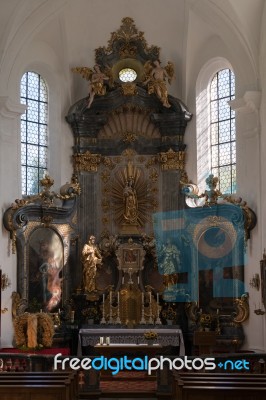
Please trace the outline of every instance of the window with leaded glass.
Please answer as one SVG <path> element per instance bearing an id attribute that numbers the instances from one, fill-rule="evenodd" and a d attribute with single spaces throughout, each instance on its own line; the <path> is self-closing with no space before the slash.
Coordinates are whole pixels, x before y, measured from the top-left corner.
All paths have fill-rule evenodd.
<path id="1" fill-rule="evenodd" d="M 236 148 L 235 125 L 235 113 L 229 106 L 228 101 L 235 99 L 235 78 L 233 72 L 229 69 L 223 69 L 216 73 L 211 83 L 210 92 L 211 107 L 210 114 L 211 116 L 210 121 L 211 123 L 210 128 L 211 138 L 210 136 L 211 156 L 211 173 L 219 178 L 219 188 L 222 193 L 234 193 L 236 190 Z"/>
<path id="2" fill-rule="evenodd" d="M 48 116 L 48 92 L 46 84 L 42 77 L 38 74 L 34 72 L 26 72 L 21 79 L 21 103 L 25 104 L 27 108 L 21 119 L 21 161 L 22 183 L 22 194 L 25 195 L 37 194 L 40 190 L 39 185 L 39 181 L 47 171 L 47 159 L 48 129 L 47 122 Z"/>

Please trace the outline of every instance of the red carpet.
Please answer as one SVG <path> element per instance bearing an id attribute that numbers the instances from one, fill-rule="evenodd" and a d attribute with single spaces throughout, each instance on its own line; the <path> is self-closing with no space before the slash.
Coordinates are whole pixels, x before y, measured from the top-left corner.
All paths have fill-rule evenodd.
<path id="1" fill-rule="evenodd" d="M 157 384 L 156 377 L 148 376 L 146 373 L 140 372 L 124 371 L 126 372 L 121 372 L 115 376 L 109 375 L 103 376 L 101 377 L 100 388 L 104 393 L 136 393 L 140 394 L 141 393 L 146 394 L 151 393 L 155 393 L 157 389 Z"/>
<path id="2" fill-rule="evenodd" d="M 129 381 L 123 380 L 125 381 L 101 381 L 100 385 L 100 389 L 105 393 L 109 392 L 122 393 L 122 392 L 129 393 L 146 393 L 155 392 L 157 388 L 157 384 L 156 382 L 148 381 Z"/>
<path id="3" fill-rule="evenodd" d="M 15 348 L 1 348 L 0 351 L 0 353 L 15 354 L 29 354 L 48 355 L 56 355 L 57 353 L 61 353 L 63 356 L 70 355 L 70 349 L 68 348 L 49 348 L 38 350 L 23 350 Z"/>

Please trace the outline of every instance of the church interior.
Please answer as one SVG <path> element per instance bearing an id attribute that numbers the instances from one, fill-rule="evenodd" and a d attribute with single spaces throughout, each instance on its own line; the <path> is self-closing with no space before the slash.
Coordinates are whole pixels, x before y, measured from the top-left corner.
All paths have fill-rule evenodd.
<path id="1" fill-rule="evenodd" d="M 0 275 L 1 279 L 0 350 L 0 393 L 2 399 L 99 399 L 103 398 L 204 399 L 265 399 L 266 347 L 266 245 L 264 223 L 266 212 L 264 197 L 266 162 L 263 156 L 266 145 L 266 121 L 263 106 L 266 101 L 266 8 L 264 0 L 97 0 L 12 0 L 0 2 L 0 199 L 2 214 Z M 59 353 L 62 366 L 64 359 L 129 356 L 179 359 L 182 366 L 176 372 L 168 366 L 148 375 L 141 371 L 121 371 L 113 378 L 109 372 L 83 368 L 78 371 L 54 371 L 54 356 Z M 201 368 L 184 366 L 183 360 L 204 360 Z M 215 370 L 209 372 L 204 363 L 210 356 L 215 362 Z"/>

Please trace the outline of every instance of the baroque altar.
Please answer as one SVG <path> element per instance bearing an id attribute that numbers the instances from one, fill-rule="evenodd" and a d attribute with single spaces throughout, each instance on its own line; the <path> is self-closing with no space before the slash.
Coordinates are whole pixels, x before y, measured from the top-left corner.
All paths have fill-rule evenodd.
<path id="1" fill-rule="evenodd" d="M 50 190 L 53 182 L 49 176 L 44 179 L 44 191 L 27 199 L 16 200 L 4 214 L 4 225 L 10 233 L 13 251 L 18 253 L 17 292 L 13 294 L 13 318 L 25 311 L 55 313 L 60 322 L 80 327 L 90 320 L 94 325 L 137 327 L 171 323 L 178 324 L 186 334 L 191 335 L 195 329 L 215 329 L 220 336 L 229 331 L 238 337 L 249 312 L 248 295 L 234 287 L 230 298 L 214 297 L 215 279 L 225 274 L 233 280 L 244 281 L 243 259 L 235 258 L 235 242 L 242 245 L 242 254 L 251 230 L 255 226 L 256 216 L 244 202 L 224 197 L 216 187 L 218 181 L 212 176 L 205 181 L 210 187 L 200 196 L 195 185 L 188 180 L 185 169 L 186 153 L 185 132 L 192 115 L 182 101 L 169 93 L 169 86 L 175 79 L 174 65 L 171 61 L 160 63 L 162 55 L 158 46 L 149 46 L 142 32 L 136 28 L 133 19 L 125 17 L 117 31 L 112 33 L 107 45 L 95 49 L 95 67 L 79 66 L 72 68 L 74 85 L 84 77 L 88 86 L 88 95 L 70 106 L 66 119 L 72 130 L 74 139 L 72 180 L 56 193 Z M 238 237 L 239 220 L 243 225 L 244 236 Z M 217 254 L 221 257 L 212 265 L 211 254 Z M 192 204 L 194 208 L 187 219 L 186 211 Z M 202 323 L 203 316 L 210 322 L 208 327 Z M 230 263 L 225 266 L 221 263 L 224 258 Z"/>
<path id="2" fill-rule="evenodd" d="M 165 287 L 175 280 L 178 262 L 172 263 L 164 275 L 158 272 L 157 259 L 153 225 L 153 216 L 155 212 L 182 208 L 184 204 L 184 197 L 180 191 L 179 182 L 185 173 L 185 145 L 183 141 L 186 127 L 192 116 L 182 101 L 170 95 L 167 87 L 175 79 L 174 66 L 170 61 L 163 66 L 160 61 L 160 49 L 156 46 L 149 46 L 143 35 L 136 27 L 133 20 L 128 18 L 123 18 L 120 28 L 111 34 L 107 47 L 101 47 L 95 50 L 95 67 L 79 66 L 72 68 L 75 80 L 86 79 L 88 86 L 88 96 L 71 106 L 66 118 L 72 129 L 75 141 L 73 159 L 74 171 L 81 186 L 81 194 L 78 200 L 78 214 L 79 236 L 77 253 L 83 256 L 86 245 L 91 248 L 94 259 L 92 268 L 81 258 L 77 260 L 77 273 L 74 285 L 76 291 L 72 299 L 76 318 L 84 323 L 92 308 L 96 308 L 94 323 L 119 323 L 132 327 L 140 324 L 166 323 L 166 318 L 162 318 L 161 312 L 169 306 L 162 296 Z M 92 248 L 88 238 L 91 234 L 95 235 L 95 242 Z M 175 318 L 179 312 L 174 304 Z M 185 313 L 181 312 L 181 320 Z"/>

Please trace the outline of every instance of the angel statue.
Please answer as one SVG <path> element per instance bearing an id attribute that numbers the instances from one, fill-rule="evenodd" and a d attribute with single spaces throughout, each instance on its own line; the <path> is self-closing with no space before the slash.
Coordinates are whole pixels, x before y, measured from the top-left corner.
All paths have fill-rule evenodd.
<path id="1" fill-rule="evenodd" d="M 148 85 L 148 93 L 150 94 L 155 93 L 164 106 L 168 108 L 171 106 L 168 100 L 168 95 L 166 83 L 166 78 L 169 84 L 171 83 L 174 76 L 174 68 L 173 63 L 169 62 L 167 64 L 164 68 L 160 65 L 159 59 L 154 61 L 147 61 L 144 66 L 145 78 L 144 85 Z"/>
<path id="2" fill-rule="evenodd" d="M 89 68 L 85 67 L 77 67 L 72 69 L 72 72 L 76 72 L 81 74 L 83 78 L 84 78 L 89 81 L 88 87 L 89 91 L 88 95 L 89 95 L 87 108 L 90 108 L 96 94 L 102 96 L 106 94 L 106 87 L 103 82 L 109 80 L 109 78 L 105 73 L 101 72 L 99 65 L 96 64 L 93 68 L 93 70 Z"/>

